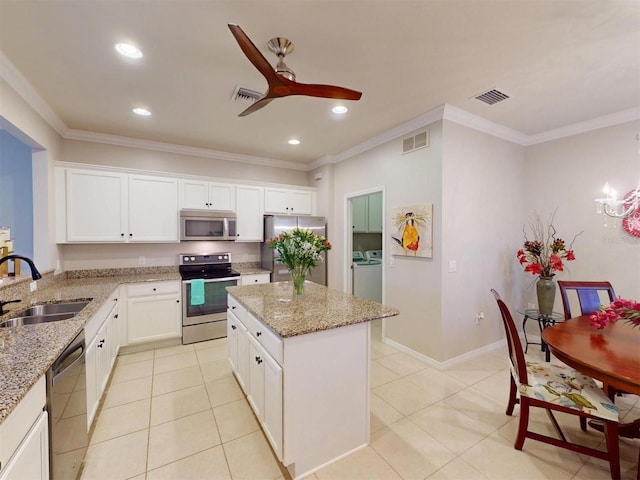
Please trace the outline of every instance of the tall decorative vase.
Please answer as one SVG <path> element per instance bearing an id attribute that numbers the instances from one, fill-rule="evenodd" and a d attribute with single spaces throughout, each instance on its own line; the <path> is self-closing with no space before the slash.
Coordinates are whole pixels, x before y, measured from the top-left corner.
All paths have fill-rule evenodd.
<path id="1" fill-rule="evenodd" d="M 290 270 L 292 278 L 293 286 L 293 296 L 298 297 L 302 296 L 304 288 L 304 284 L 309 268 L 305 266 L 301 266 L 299 265 Z"/>
<path id="2" fill-rule="evenodd" d="M 540 276 L 536 283 L 536 288 L 538 303 L 538 309 L 541 314 L 548 316 L 552 314 L 554 304 L 556 289 L 556 285 L 552 277 L 544 277 Z"/>

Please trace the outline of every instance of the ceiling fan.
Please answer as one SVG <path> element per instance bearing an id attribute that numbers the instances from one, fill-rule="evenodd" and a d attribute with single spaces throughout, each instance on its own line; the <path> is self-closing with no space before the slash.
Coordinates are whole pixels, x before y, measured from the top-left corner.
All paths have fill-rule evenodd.
<path id="1" fill-rule="evenodd" d="M 363 96 L 361 92 L 337 86 L 299 83 L 295 81 L 295 74 L 284 62 L 284 57 L 293 51 L 293 43 L 287 39 L 280 37 L 272 38 L 268 43 L 269 48 L 279 57 L 275 70 L 240 27 L 234 24 L 227 24 L 242 50 L 249 60 L 265 78 L 268 83 L 268 91 L 238 116 L 245 116 L 262 108 L 273 100 L 277 98 L 293 95 L 297 95 L 348 100 L 358 100 Z"/>

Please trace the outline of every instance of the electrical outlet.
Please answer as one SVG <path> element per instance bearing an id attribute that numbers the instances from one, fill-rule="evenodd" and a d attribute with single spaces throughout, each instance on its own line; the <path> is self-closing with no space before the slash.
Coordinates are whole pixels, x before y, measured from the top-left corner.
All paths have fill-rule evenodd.
<path id="1" fill-rule="evenodd" d="M 145 265 L 146 263 L 146 257 L 144 256 L 139 256 L 139 265 Z"/>
<path id="2" fill-rule="evenodd" d="M 389 259 L 389 266 L 391 267 L 395 267 L 395 259 L 392 255 Z"/>
<path id="3" fill-rule="evenodd" d="M 480 321 L 484 319 L 484 314 L 483 312 L 480 312 L 476 313 L 476 325 L 480 325 Z"/>
<path id="4" fill-rule="evenodd" d="M 448 263 L 448 271 L 449 273 L 453 273 L 457 271 L 457 264 L 456 260 L 450 260 Z"/>
<path id="5" fill-rule="evenodd" d="M 30 292 L 33 292 L 37 290 L 37 282 L 35 281 L 33 281 L 29 283 Z"/>
<path id="6" fill-rule="evenodd" d="M 249 256 L 248 253 L 244 253 L 243 256 L 243 261 L 247 261 L 249 260 Z"/>
<path id="7" fill-rule="evenodd" d="M 536 307 L 534 303 L 528 303 L 528 304 L 527 308 L 530 309 L 535 309 Z"/>

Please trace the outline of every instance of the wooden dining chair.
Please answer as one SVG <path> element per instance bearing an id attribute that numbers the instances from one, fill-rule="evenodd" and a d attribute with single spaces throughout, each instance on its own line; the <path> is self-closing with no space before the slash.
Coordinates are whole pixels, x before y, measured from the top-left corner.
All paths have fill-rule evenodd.
<path id="1" fill-rule="evenodd" d="M 510 391 L 506 414 L 511 416 L 516 404 L 520 404 L 520 416 L 518 432 L 514 445 L 515 449 L 522 450 L 526 438 L 528 438 L 608 461 L 612 479 L 616 480 L 620 479 L 619 432 L 619 422 L 618 409 L 590 377 L 566 366 L 551 363 L 530 361 L 525 358 L 518 332 L 509 310 L 496 291 L 491 289 L 500 310 L 505 330 L 511 367 Z M 570 442 L 566 438 L 552 412 L 557 411 L 578 416 L 582 419 L 596 419 L 603 422 L 607 451 L 600 450 Z M 530 406 L 545 409 L 559 438 L 548 436 L 528 430 L 529 412 Z"/>
<path id="2" fill-rule="evenodd" d="M 565 320 L 578 316 L 577 312 L 572 313 L 571 308 L 570 295 L 572 292 L 576 294 L 580 305 L 580 315 L 589 315 L 597 311 L 602 304 L 601 299 L 601 295 L 607 295 L 611 303 L 615 298 L 615 292 L 610 282 L 606 281 L 558 281 L 558 284 L 562 300 Z"/>

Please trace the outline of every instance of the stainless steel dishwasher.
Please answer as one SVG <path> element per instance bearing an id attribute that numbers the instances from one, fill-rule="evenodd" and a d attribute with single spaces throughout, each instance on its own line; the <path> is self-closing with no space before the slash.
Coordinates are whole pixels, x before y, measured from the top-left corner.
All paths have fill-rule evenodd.
<path id="1" fill-rule="evenodd" d="M 49 444 L 50 478 L 54 480 L 74 480 L 78 478 L 82 469 L 84 457 L 88 446 L 86 385 L 85 366 L 85 341 L 83 329 L 65 349 L 47 372 L 46 377 L 47 407 L 49 415 Z"/>

